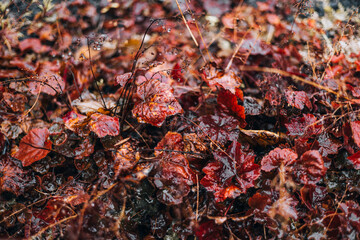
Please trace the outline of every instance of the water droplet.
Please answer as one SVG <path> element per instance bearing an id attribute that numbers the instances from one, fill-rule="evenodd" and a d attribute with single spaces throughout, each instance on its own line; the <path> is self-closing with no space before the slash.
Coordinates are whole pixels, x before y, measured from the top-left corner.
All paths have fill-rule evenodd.
<path id="1" fill-rule="evenodd" d="M 168 33 L 171 32 L 171 28 L 168 28 L 167 31 Z"/>

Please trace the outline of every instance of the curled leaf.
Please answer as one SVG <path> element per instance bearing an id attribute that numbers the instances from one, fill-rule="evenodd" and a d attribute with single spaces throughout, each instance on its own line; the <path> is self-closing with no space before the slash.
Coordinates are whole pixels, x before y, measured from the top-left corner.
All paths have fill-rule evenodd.
<path id="1" fill-rule="evenodd" d="M 322 156 L 319 151 L 315 150 L 312 150 L 305 152 L 297 163 L 295 174 L 300 180 L 301 183 L 306 184 L 316 184 L 325 174 L 327 170 L 325 166 L 324 167 L 324 162 Z"/>
<path id="2" fill-rule="evenodd" d="M 261 170 L 268 172 L 269 172 L 279 167 L 282 165 L 289 171 L 291 170 L 290 169 L 294 164 L 298 157 L 298 155 L 292 150 L 287 148 L 285 149 L 276 148 L 270 152 L 265 156 L 262 158 L 261 163 Z"/>

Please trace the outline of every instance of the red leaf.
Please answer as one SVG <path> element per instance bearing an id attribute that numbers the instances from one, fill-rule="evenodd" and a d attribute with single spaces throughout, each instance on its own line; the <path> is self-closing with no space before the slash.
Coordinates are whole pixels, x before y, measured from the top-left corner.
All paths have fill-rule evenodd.
<path id="1" fill-rule="evenodd" d="M 250 207 L 255 209 L 255 208 L 260 210 L 263 211 L 265 210 L 265 207 L 270 206 L 271 206 L 271 198 L 270 200 L 269 196 L 260 194 L 261 193 L 256 193 L 251 197 L 249 198 L 248 203 Z"/>
<path id="2" fill-rule="evenodd" d="M 272 219 L 273 218 L 278 215 L 282 216 L 283 218 L 287 220 L 287 219 L 291 218 L 295 220 L 298 218 L 298 214 L 296 210 L 296 206 L 298 203 L 298 202 L 294 197 L 290 197 L 290 196 L 285 195 L 282 197 L 274 203 L 269 211 L 269 215 Z"/>
<path id="3" fill-rule="evenodd" d="M 331 138 L 329 134 L 325 132 L 318 137 L 315 143 L 316 143 L 314 146 L 318 145 L 319 147 L 319 151 L 324 158 L 330 154 L 336 154 L 338 153 L 338 149 L 342 146 L 342 143 Z"/>
<path id="4" fill-rule="evenodd" d="M 18 44 L 19 48 L 22 52 L 26 50 L 30 49 L 36 53 L 41 53 L 50 51 L 52 49 L 48 46 L 42 45 L 40 40 L 36 38 L 28 38 L 23 40 Z"/>
<path id="5" fill-rule="evenodd" d="M 310 185 L 305 185 L 300 189 L 301 199 L 306 206 L 311 210 L 314 210 L 314 208 L 321 207 L 321 205 L 327 196 L 328 193 L 326 187 Z"/>
<path id="6" fill-rule="evenodd" d="M 256 180 L 260 174 L 260 166 L 254 163 L 255 155 L 253 152 L 248 152 L 241 149 L 242 148 L 241 144 L 237 142 L 233 142 L 229 147 L 227 153 L 219 151 L 215 152 L 214 155 L 216 161 L 208 164 L 202 171 L 207 175 L 201 180 L 201 184 L 209 191 L 214 192 L 214 194 L 216 201 L 223 201 L 228 198 L 234 198 L 238 196 L 242 193 L 246 193 L 247 189 L 254 186 Z"/>
<path id="7" fill-rule="evenodd" d="M 243 101 L 243 94 L 241 90 L 237 88 L 236 89 L 236 95 L 231 93 L 229 90 L 225 90 L 221 89 L 218 95 L 218 96 L 217 100 L 219 104 L 222 104 L 237 116 L 241 118 L 241 119 L 245 119 L 245 110 L 243 106 L 239 105 L 239 100 L 242 101 Z"/>
<path id="8" fill-rule="evenodd" d="M 198 136 L 206 138 L 208 135 L 211 139 L 211 140 L 224 145 L 228 141 L 236 141 L 239 135 L 238 127 L 239 121 L 233 117 L 225 114 L 221 112 L 217 115 L 213 114 L 214 115 L 207 115 L 203 116 L 198 119 L 200 121 L 199 126 L 200 130 Z"/>
<path id="9" fill-rule="evenodd" d="M 221 225 L 218 225 L 213 222 L 215 221 L 208 221 L 200 224 L 200 225 L 196 231 L 195 233 L 197 238 L 200 240 L 214 240 L 223 239 L 224 236 L 222 232 L 222 228 Z"/>
<path id="10" fill-rule="evenodd" d="M 25 171 L 20 167 L 10 158 L 6 155 L 5 155 L 0 158 L 0 191 L 1 193 L 6 191 L 11 192 L 18 196 L 24 193 L 26 187 L 34 183 L 31 178 L 29 173 Z"/>
<path id="11" fill-rule="evenodd" d="M 4 92 L 3 95 L 3 99 L 8 107 L 10 107 L 13 112 L 23 112 L 25 109 L 25 103 L 27 102 L 27 98 L 24 95 L 20 94 L 15 94 L 15 95 L 10 93 Z"/>
<path id="12" fill-rule="evenodd" d="M 289 123 L 285 124 L 290 136 L 296 136 L 309 137 L 314 134 L 318 134 L 322 132 L 321 131 L 322 125 L 318 125 L 316 122 L 317 120 L 315 116 L 311 114 L 304 114 L 303 117 L 299 117 L 291 119 L 291 123 Z"/>
<path id="13" fill-rule="evenodd" d="M 360 170 L 360 151 L 359 151 L 354 154 L 348 157 L 349 160 L 354 164 L 354 168 L 357 170 Z"/>
<path id="14" fill-rule="evenodd" d="M 57 94 L 61 94 L 62 92 L 65 88 L 65 82 L 58 72 L 59 72 L 60 66 L 55 62 L 45 62 L 47 63 L 43 63 L 39 66 L 38 73 L 38 77 L 35 79 L 39 81 L 30 81 L 28 84 L 30 92 L 35 95 L 39 94 L 39 92 L 42 92 L 53 96 Z"/>
<path id="15" fill-rule="evenodd" d="M 129 170 L 134 167 L 138 160 L 139 160 L 139 156 L 137 156 L 135 151 L 129 142 L 125 142 L 119 149 L 116 149 L 116 152 L 113 152 L 114 162 L 114 168 L 115 178 L 116 178 L 123 172 Z"/>
<path id="16" fill-rule="evenodd" d="M 182 70 L 180 65 L 177 63 L 176 63 L 173 68 L 171 72 L 171 78 L 180 83 L 183 83 L 185 81 L 183 75 L 181 71 Z"/>
<path id="17" fill-rule="evenodd" d="M 268 172 L 269 172 L 281 166 L 282 164 L 285 168 L 286 167 L 285 171 L 292 171 L 289 167 L 293 166 L 298 157 L 298 155 L 292 150 L 287 148 L 285 149 L 276 148 L 270 152 L 265 156 L 262 158 L 261 163 L 261 170 Z"/>
<path id="18" fill-rule="evenodd" d="M 353 134 L 353 137 L 354 141 L 359 148 L 360 146 L 360 121 L 352 121 L 354 122 L 350 122 L 351 129 Z"/>
<path id="19" fill-rule="evenodd" d="M 113 117 L 105 115 L 99 113 L 95 113 L 91 115 L 89 125 L 92 132 L 96 133 L 99 138 L 102 138 L 108 135 L 113 136 L 115 136 L 119 135 L 120 131 L 120 127 L 119 120 L 117 117 Z"/>
<path id="20" fill-rule="evenodd" d="M 77 132 L 81 124 L 87 117 L 78 113 L 74 111 L 69 111 L 63 118 L 63 120 L 65 124 L 66 128 L 74 132 Z"/>
<path id="21" fill-rule="evenodd" d="M 129 77 L 133 74 L 130 72 L 126 72 L 128 73 L 125 73 L 121 75 L 117 75 L 115 78 L 116 81 L 120 86 L 121 87 L 125 86 L 126 82 L 131 78 Z"/>
<path id="22" fill-rule="evenodd" d="M 204 79 L 208 84 L 210 88 L 214 91 L 216 90 L 216 87 L 221 87 L 225 89 L 225 90 L 229 90 L 232 94 L 236 94 L 236 89 L 240 87 L 242 81 L 241 80 L 233 71 L 228 71 L 230 72 L 224 73 L 222 69 L 217 69 L 215 64 L 213 63 L 209 63 L 211 64 L 206 65 L 204 69 Z"/>
<path id="23" fill-rule="evenodd" d="M 307 106 L 307 108 L 311 110 L 312 108 L 311 102 L 310 101 L 307 95 L 304 91 L 296 91 L 286 90 L 285 94 L 288 104 L 293 107 L 297 108 L 301 110 L 305 107 L 303 106 Z"/>
<path id="24" fill-rule="evenodd" d="M 54 223 L 72 215 L 73 214 L 73 210 L 69 207 L 67 205 L 63 200 L 62 197 L 55 197 L 52 199 L 50 199 L 44 209 L 43 209 L 37 213 L 35 211 L 35 216 L 43 220 L 48 223 Z"/>
<path id="25" fill-rule="evenodd" d="M 324 166 L 324 162 L 322 157 L 319 151 L 315 150 L 312 150 L 305 152 L 297 163 L 295 170 L 295 174 L 302 184 L 316 184 L 325 174 L 327 170 L 328 169 Z"/>
<path id="26" fill-rule="evenodd" d="M 173 95 L 173 89 L 167 84 L 160 81 L 156 79 L 152 79 L 148 81 L 143 77 L 140 77 L 137 82 L 138 86 L 137 88 L 135 105 L 132 111 L 133 115 L 137 118 L 139 122 L 143 122 L 151 124 L 158 127 L 162 125 L 166 118 L 166 117 L 180 113 L 184 112 L 183 111 L 180 105 Z"/>
<path id="27" fill-rule="evenodd" d="M 359 232 L 360 232 L 360 206 L 354 201 L 349 200 L 344 203 L 341 203 L 340 205 L 340 209 L 344 212 L 345 216 L 345 221 L 349 223 L 354 228 Z"/>
<path id="28" fill-rule="evenodd" d="M 155 155 L 159 161 L 158 168 L 154 178 L 154 184 L 160 190 L 157 195 L 159 200 L 164 203 L 169 205 L 176 204 L 180 204 L 185 196 L 187 196 L 190 191 L 190 187 L 195 181 L 194 175 L 185 156 L 181 153 L 177 152 L 172 152 L 171 150 L 178 151 L 183 151 L 184 144 L 181 134 L 174 132 L 168 132 L 163 139 L 159 142 L 155 148 Z M 171 151 L 159 151 L 161 150 L 169 150 Z"/>
<path id="29" fill-rule="evenodd" d="M 49 130 L 46 128 L 38 129 L 34 129 L 30 130 L 28 134 L 22 138 L 19 145 L 19 150 L 12 156 L 22 161 L 23 167 L 28 166 L 35 162 L 40 160 L 46 156 L 50 152 L 52 144 L 50 140 L 48 140 L 49 134 Z"/>

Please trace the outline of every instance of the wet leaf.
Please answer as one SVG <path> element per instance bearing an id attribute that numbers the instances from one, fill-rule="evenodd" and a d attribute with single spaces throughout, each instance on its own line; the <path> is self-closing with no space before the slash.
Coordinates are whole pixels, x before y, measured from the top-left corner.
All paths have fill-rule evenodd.
<path id="1" fill-rule="evenodd" d="M 305 105 L 308 109 L 312 110 L 312 105 L 307 95 L 304 91 L 297 91 L 287 90 L 285 93 L 286 98 L 289 105 L 293 107 L 297 108 L 301 110 L 304 109 Z"/>
<path id="2" fill-rule="evenodd" d="M 157 171 L 154 176 L 154 185 L 160 190 L 157 195 L 159 200 L 164 203 L 170 205 L 175 204 L 179 204 L 184 200 L 182 199 L 190 193 L 190 186 L 194 184 L 195 180 L 194 174 L 190 168 L 186 157 L 178 151 L 183 151 L 184 145 L 182 135 L 174 132 L 168 132 L 163 139 L 159 142 L 155 148 L 155 155 L 159 161 L 158 164 Z M 162 150 L 168 150 L 166 151 L 160 151 Z"/>
<path id="3" fill-rule="evenodd" d="M 211 162 L 202 170 L 206 175 L 201 180 L 201 184 L 209 191 L 214 192 L 214 194 L 216 201 L 223 201 L 228 198 L 235 198 L 241 194 L 246 193 L 247 189 L 254 186 L 256 180 L 260 174 L 260 166 L 254 163 L 255 155 L 252 151 L 244 151 L 240 143 L 234 142 L 229 147 L 226 153 L 217 150 L 214 154 L 215 162 Z"/>
<path id="4" fill-rule="evenodd" d="M 245 119 L 245 110 L 243 106 L 239 104 L 239 101 L 243 102 L 243 94 L 241 90 L 237 88 L 236 87 L 235 93 L 236 91 L 236 94 L 232 94 L 229 90 L 225 90 L 221 89 L 218 95 L 218 100 L 217 98 L 218 103 L 223 105 L 238 117 L 242 119 Z"/>
<path id="5" fill-rule="evenodd" d="M 238 129 L 239 121 L 233 117 L 225 114 L 221 113 L 217 115 L 206 115 L 198 118 L 199 122 L 199 126 L 200 130 L 198 130 L 198 135 L 206 138 L 208 135 L 211 139 L 211 140 L 224 145 L 228 141 L 236 141 L 238 137 Z"/>
<path id="6" fill-rule="evenodd" d="M 52 143 L 48 138 L 50 134 L 48 128 L 44 128 L 40 129 L 39 128 L 30 130 L 28 134 L 22 138 L 19 145 L 19 150 L 12 156 L 22 161 L 24 167 L 28 166 L 35 162 L 40 160 L 46 156 L 51 150 Z"/>
<path id="7" fill-rule="evenodd" d="M 180 113 L 184 112 L 183 111 L 180 105 L 173 95 L 173 89 L 167 84 L 160 81 L 156 79 L 151 79 L 148 81 L 143 77 L 137 81 L 137 88 L 135 105 L 132 111 L 133 115 L 137 118 L 139 122 L 143 122 L 151 124 L 158 127 L 162 125 L 166 118 L 166 117 Z"/>
<path id="8" fill-rule="evenodd" d="M 320 134 L 320 136 L 318 137 L 315 145 L 319 145 L 319 151 L 322 155 L 324 157 L 328 156 L 330 154 L 337 154 L 339 149 L 342 145 L 343 144 L 339 141 L 332 138 L 331 135 L 325 132 L 325 133 Z"/>
<path id="9" fill-rule="evenodd" d="M 354 201 L 348 200 L 350 201 L 345 201 L 344 203 L 340 203 L 340 209 L 344 212 L 346 219 L 345 217 L 345 222 L 349 223 L 349 224 L 359 232 L 360 232 L 360 208 L 359 204 Z"/>
<path id="10" fill-rule="evenodd" d="M 349 160 L 354 164 L 354 168 L 358 170 L 360 170 L 360 151 L 359 151 L 354 154 L 348 157 Z"/>
<path id="11" fill-rule="evenodd" d="M 328 169 L 324 166 L 324 162 L 322 156 L 319 151 L 315 150 L 312 150 L 305 152 L 297 162 L 296 167 L 295 174 L 302 184 L 316 184 L 325 174 L 327 170 Z"/>
<path id="12" fill-rule="evenodd" d="M 25 103 L 27 102 L 27 98 L 22 94 L 13 94 L 5 92 L 3 94 L 3 99 L 8 107 L 14 112 L 23 112 L 25 109 Z"/>
<path id="13" fill-rule="evenodd" d="M 38 81 L 30 81 L 28 84 L 30 92 L 35 95 L 39 94 L 40 92 L 48 94 L 53 96 L 57 94 L 62 94 L 62 93 L 65 89 L 65 82 L 62 77 L 58 74 L 60 67 L 56 62 L 45 62 L 40 65 L 38 69 L 38 76 L 34 79 Z"/>
<path id="14" fill-rule="evenodd" d="M 120 148 L 118 148 L 113 154 L 114 160 L 114 168 L 115 178 L 119 176 L 120 174 L 121 173 L 132 169 L 139 160 L 140 157 L 138 153 L 136 153 L 132 145 L 128 142 L 127 142 L 118 147 Z"/>
<path id="15" fill-rule="evenodd" d="M 99 113 L 95 113 L 90 116 L 90 118 L 89 125 L 92 132 L 96 133 L 99 138 L 102 138 L 108 135 L 112 136 L 116 136 L 119 135 L 120 131 L 120 127 L 119 120 L 117 117 L 113 117 L 105 115 Z"/>
<path id="16" fill-rule="evenodd" d="M 303 117 L 299 117 L 291 119 L 291 122 L 286 124 L 285 125 L 289 132 L 289 135 L 294 136 L 310 137 L 310 136 L 314 134 L 316 135 L 321 133 L 322 127 L 317 121 L 316 117 L 314 115 L 310 114 L 304 114 Z"/>
<path id="17" fill-rule="evenodd" d="M 287 140 L 287 136 L 285 134 L 281 133 L 276 133 L 264 130 L 247 130 L 240 128 L 239 140 L 242 141 L 248 142 L 252 145 L 257 145 L 264 146 L 275 145 L 281 142 L 285 142 Z"/>
<path id="18" fill-rule="evenodd" d="M 204 78 L 205 80 L 208 84 L 211 89 L 215 91 L 216 87 L 220 87 L 231 92 L 232 94 L 236 95 L 236 91 L 240 86 L 242 81 L 241 80 L 234 72 L 230 70 L 229 72 L 225 73 L 224 73 L 222 69 L 218 69 L 214 63 L 209 63 L 211 64 L 206 65 L 204 69 L 203 68 Z M 243 100 L 242 97 L 242 93 L 241 96 L 241 100 Z"/>
<path id="19" fill-rule="evenodd" d="M 353 137 L 354 141 L 359 148 L 360 146 L 360 121 L 352 121 L 354 122 L 350 122 L 351 129 L 353 134 Z"/>
<path id="20" fill-rule="evenodd" d="M 306 206 L 311 210 L 313 210 L 318 207 L 320 207 L 323 201 L 324 201 L 328 194 L 328 192 L 326 188 L 321 186 L 307 185 L 305 185 L 300 189 L 301 199 Z"/>
<path id="21" fill-rule="evenodd" d="M 32 179 L 31 174 L 30 176 L 29 172 L 25 171 L 12 160 L 12 159 L 5 155 L 3 155 L 0 159 L 0 191 L 1 193 L 6 191 L 11 192 L 17 196 L 22 195 L 27 187 L 28 187 L 35 183 L 34 179 Z"/>
<path id="22" fill-rule="evenodd" d="M 280 167 L 282 164 L 287 172 L 291 172 L 292 168 L 292 167 L 295 163 L 298 157 L 298 156 L 293 150 L 286 148 L 284 149 L 276 148 L 270 152 L 265 156 L 262 158 L 261 163 L 261 170 L 268 172 Z"/>

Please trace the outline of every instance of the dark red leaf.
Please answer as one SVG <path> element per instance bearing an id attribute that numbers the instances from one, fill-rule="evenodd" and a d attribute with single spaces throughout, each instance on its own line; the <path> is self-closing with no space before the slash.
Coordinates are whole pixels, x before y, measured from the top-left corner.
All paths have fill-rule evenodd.
<path id="1" fill-rule="evenodd" d="M 360 121 L 352 121 L 354 122 L 350 122 L 350 124 L 353 136 L 354 142 L 358 145 L 356 146 L 360 147 Z"/>
<path id="2" fill-rule="evenodd" d="M 223 237 L 222 229 L 221 225 L 218 225 L 213 222 L 215 221 L 207 221 L 202 223 L 201 223 L 199 227 L 197 229 L 195 233 L 197 238 L 200 240 L 215 240 L 222 239 Z"/>
<path id="3" fill-rule="evenodd" d="M 315 150 L 312 150 L 305 152 L 297 163 L 295 171 L 295 174 L 302 184 L 316 184 L 325 174 L 327 170 L 328 169 L 324 166 L 324 162 L 322 156 L 319 151 Z"/>
<path id="4" fill-rule="evenodd" d="M 340 203 L 340 209 L 344 212 L 345 216 L 345 221 L 349 223 L 354 228 L 359 232 L 360 232 L 360 208 L 359 204 L 354 201 L 353 201 L 350 200 L 343 203 Z"/>
<path id="5" fill-rule="evenodd" d="M 3 95 L 3 99 L 8 107 L 14 112 L 23 112 L 25 109 L 25 103 L 27 102 L 27 98 L 22 94 L 15 94 L 15 95 L 10 93 L 4 92 Z"/>
<path id="6" fill-rule="evenodd" d="M 262 158 L 261 163 L 261 170 L 268 172 L 269 172 L 282 166 L 285 167 L 285 171 L 289 172 L 296 161 L 298 157 L 298 155 L 292 150 L 287 148 L 285 149 L 276 148 L 270 152 L 265 156 Z"/>
<path id="7" fill-rule="evenodd" d="M 35 211 L 35 216 L 43 220 L 48 223 L 54 223 L 72 215 L 73 215 L 73 210 L 64 202 L 62 197 L 54 197 L 54 198 L 48 201 L 47 204 L 44 209 L 43 209 L 37 213 Z"/>
<path id="8" fill-rule="evenodd" d="M 1 193 L 6 191 L 11 192 L 18 196 L 24 193 L 25 189 L 32 184 L 36 183 L 35 182 L 32 178 L 29 172 L 25 171 L 19 166 L 10 158 L 6 155 L 3 155 L 0 159 L 0 191 Z"/>
<path id="9" fill-rule="evenodd" d="M 160 81 L 156 79 L 150 79 L 148 82 L 144 77 L 140 77 L 137 82 L 138 86 L 137 88 L 135 105 L 132 111 L 133 115 L 137 118 L 139 122 L 143 122 L 151 124 L 158 127 L 162 125 L 166 118 L 166 117 L 180 113 L 184 112 L 183 111 L 180 105 L 173 95 L 173 89 L 167 84 Z"/>
<path id="10" fill-rule="evenodd" d="M 301 199 L 306 206 L 311 210 L 314 210 L 314 208 L 320 207 L 322 203 L 328 195 L 328 193 L 326 187 L 319 186 L 313 185 L 305 185 L 300 189 Z"/>
<path id="11" fill-rule="evenodd" d="M 338 149 L 342 146 L 342 143 L 332 138 L 328 133 L 324 132 L 318 137 L 314 146 L 316 147 L 318 144 L 319 150 L 319 151 L 324 158 L 330 154 L 336 154 L 338 153 Z"/>
<path id="12" fill-rule="evenodd" d="M 238 124 L 239 126 L 239 121 L 233 117 L 225 114 L 221 112 L 217 115 L 213 114 L 214 115 L 206 115 L 199 118 L 199 125 L 200 131 L 198 131 L 198 135 L 203 138 L 206 138 L 208 135 L 211 139 L 211 140 L 224 145 L 228 141 L 236 141 L 239 135 Z"/>
<path id="13" fill-rule="evenodd" d="M 299 117 L 291 119 L 291 122 L 286 124 L 285 125 L 289 132 L 289 135 L 294 136 L 310 137 L 311 135 L 316 134 L 316 135 L 321 133 L 321 131 L 322 125 L 319 125 L 315 116 L 311 114 L 304 114 L 303 117 Z"/>
<path id="14" fill-rule="evenodd" d="M 354 154 L 348 157 L 349 160 L 354 164 L 354 168 L 357 170 L 360 170 L 360 151 L 359 151 Z"/>
<path id="15" fill-rule="evenodd" d="M 40 160 L 46 156 L 50 152 L 52 144 L 50 140 L 48 140 L 49 134 L 49 129 L 45 128 L 40 129 L 39 128 L 30 130 L 28 134 L 22 138 L 19 145 L 19 150 L 12 156 L 22 161 L 23 167 L 28 166 L 35 162 Z"/>
<path id="16" fill-rule="evenodd" d="M 175 204 L 179 204 L 183 201 L 183 197 L 187 196 L 190 191 L 190 186 L 194 184 L 195 180 L 194 174 L 190 168 L 187 160 L 185 156 L 177 151 L 183 151 L 184 144 L 181 134 L 173 132 L 168 132 L 163 139 L 159 142 L 155 148 L 155 155 L 159 161 L 157 171 L 154 177 L 154 185 L 160 190 L 157 195 L 159 200 L 164 203 L 170 205 Z M 160 151 L 162 150 L 169 150 L 167 151 Z"/>
<path id="17" fill-rule="evenodd" d="M 120 127 L 119 120 L 117 117 L 113 117 L 105 115 L 99 113 L 95 113 L 91 115 L 89 125 L 92 132 L 96 133 L 99 138 L 102 138 L 108 135 L 113 136 L 115 136 L 119 135 L 120 131 Z"/>
<path id="18" fill-rule="evenodd" d="M 301 110 L 305 107 L 303 106 L 307 106 L 307 108 L 311 110 L 312 108 L 311 102 L 310 101 L 307 95 L 304 91 L 298 91 L 286 90 L 285 94 L 288 104 L 293 107 L 297 108 Z"/>
<path id="19" fill-rule="evenodd" d="M 229 147 L 227 153 L 220 151 L 216 151 L 214 155 L 216 162 L 209 163 L 202 171 L 207 175 L 201 180 L 201 184 L 209 191 L 214 192 L 214 194 L 216 201 L 223 201 L 228 198 L 235 198 L 242 193 L 246 193 L 247 189 L 254 186 L 256 180 L 260 174 L 260 166 L 254 163 L 255 154 L 252 152 L 242 150 L 241 144 L 237 142 L 233 142 Z"/>
<path id="20" fill-rule="evenodd" d="M 126 142 L 117 149 L 116 148 L 116 152 L 113 152 L 114 162 L 114 168 L 115 178 L 120 175 L 121 172 L 127 171 L 134 167 L 135 165 L 138 161 L 140 156 L 136 154 L 135 150 L 129 142 Z"/>
<path id="21" fill-rule="evenodd" d="M 177 63 L 176 63 L 173 68 L 171 72 L 171 78 L 180 83 L 183 83 L 185 81 L 183 76 L 181 66 Z"/>
<path id="22" fill-rule="evenodd" d="M 249 198 L 248 203 L 251 208 L 258 209 L 261 211 L 264 211 L 265 209 L 265 207 L 267 207 L 271 206 L 271 198 L 270 200 L 269 196 L 260 194 L 261 193 L 256 193 L 251 197 Z"/>

